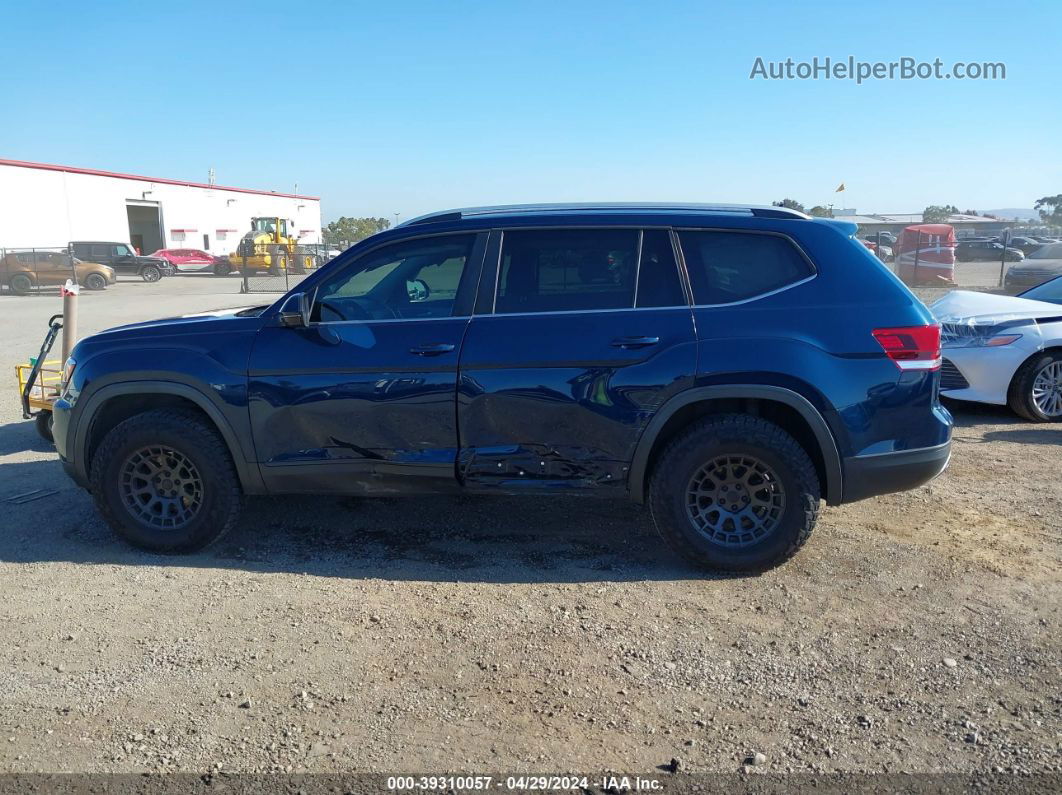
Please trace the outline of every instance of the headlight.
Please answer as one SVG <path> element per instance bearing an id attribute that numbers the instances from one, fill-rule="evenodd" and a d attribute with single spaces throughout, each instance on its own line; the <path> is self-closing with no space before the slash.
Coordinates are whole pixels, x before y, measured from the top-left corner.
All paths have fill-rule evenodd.
<path id="1" fill-rule="evenodd" d="M 64 393 L 70 381 L 76 367 L 76 362 L 73 357 L 69 357 L 65 363 L 60 386 L 60 393 Z"/>
<path id="2" fill-rule="evenodd" d="M 1021 334 L 972 334 L 968 335 L 948 335 L 942 342 L 942 348 L 998 347 L 1012 344 L 1021 338 Z"/>

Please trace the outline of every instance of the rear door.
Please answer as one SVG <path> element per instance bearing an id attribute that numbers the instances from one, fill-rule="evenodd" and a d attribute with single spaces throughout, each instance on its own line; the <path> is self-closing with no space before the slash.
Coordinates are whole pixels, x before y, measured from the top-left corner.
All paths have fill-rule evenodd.
<path id="1" fill-rule="evenodd" d="M 662 403 L 692 382 L 697 358 L 692 316 L 676 261 L 669 229 L 609 228 L 513 229 L 493 231 L 475 314 L 467 331 L 461 354 L 458 411 L 460 438 L 459 477 L 470 490 L 510 492 L 583 489 L 625 489 L 627 470 L 643 428 Z"/>

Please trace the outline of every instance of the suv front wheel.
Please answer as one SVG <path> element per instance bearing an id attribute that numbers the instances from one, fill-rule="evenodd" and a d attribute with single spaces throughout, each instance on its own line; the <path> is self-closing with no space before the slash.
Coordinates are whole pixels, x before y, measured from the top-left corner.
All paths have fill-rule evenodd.
<path id="1" fill-rule="evenodd" d="M 175 409 L 160 409 L 144 412 L 122 422 L 108 432 L 93 455 L 91 470 L 91 489 L 100 513 L 116 532 L 131 544 L 151 551 L 170 554 L 199 550 L 218 540 L 235 525 L 242 505 L 242 495 L 237 475 L 227 447 L 210 425 L 194 412 Z"/>
<path id="2" fill-rule="evenodd" d="M 668 444 L 652 472 L 649 501 L 652 517 L 660 535 L 680 555 L 702 568 L 735 571 L 757 571 L 779 564 L 793 555 L 806 542 L 814 527 L 820 506 L 820 484 L 808 452 L 787 432 L 771 422 L 750 415 L 728 414 L 705 418 L 691 425 Z"/>

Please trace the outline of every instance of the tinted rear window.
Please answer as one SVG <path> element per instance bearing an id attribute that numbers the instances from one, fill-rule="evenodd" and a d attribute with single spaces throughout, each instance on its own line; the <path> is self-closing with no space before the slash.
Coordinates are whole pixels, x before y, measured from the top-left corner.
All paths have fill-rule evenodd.
<path id="1" fill-rule="evenodd" d="M 814 270 L 791 241 L 782 236 L 758 233 L 715 231 L 682 231 L 679 236 L 696 304 L 724 304 L 751 298 L 779 289 L 813 275 Z"/>
<path id="2" fill-rule="evenodd" d="M 638 230 L 618 229 L 568 230 L 505 231 L 503 239 L 495 312 L 502 313 L 567 311 L 629 308 L 634 306 Z"/>

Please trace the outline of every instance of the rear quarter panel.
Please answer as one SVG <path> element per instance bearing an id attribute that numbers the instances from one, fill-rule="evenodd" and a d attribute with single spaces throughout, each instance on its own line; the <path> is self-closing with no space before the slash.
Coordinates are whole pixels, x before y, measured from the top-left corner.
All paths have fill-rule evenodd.
<path id="1" fill-rule="evenodd" d="M 937 408 L 937 372 L 902 372 L 884 354 L 871 332 L 876 328 L 932 323 L 931 315 L 912 293 L 864 247 L 836 226 L 807 220 L 730 221 L 729 228 L 765 229 L 786 234 L 801 247 L 818 269 L 814 278 L 768 296 L 728 306 L 694 308 L 699 344 L 697 385 L 732 383 L 761 383 L 789 388 L 807 398 L 824 415 L 843 457 L 899 451 L 942 444 L 948 436 L 935 412 Z"/>

